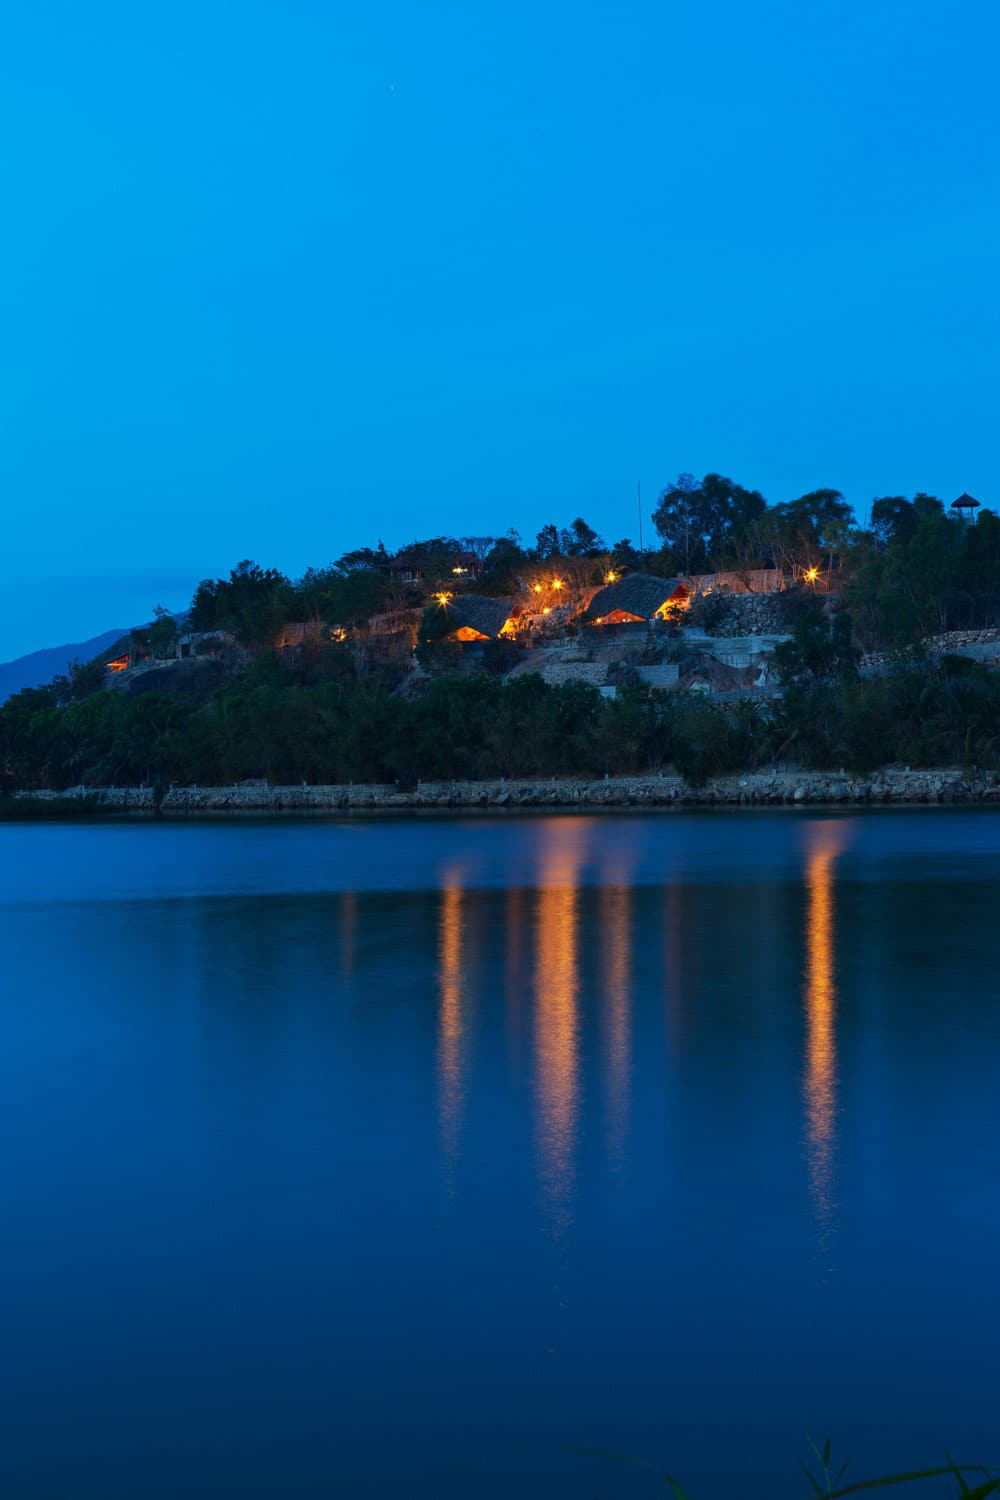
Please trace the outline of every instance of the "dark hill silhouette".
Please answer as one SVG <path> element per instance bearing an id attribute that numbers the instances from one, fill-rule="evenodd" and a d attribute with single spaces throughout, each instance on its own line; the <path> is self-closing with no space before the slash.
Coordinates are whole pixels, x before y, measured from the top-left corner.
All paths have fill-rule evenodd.
<path id="1" fill-rule="evenodd" d="M 48 683 L 57 675 L 68 671 L 70 663 L 75 660 L 85 662 L 109 648 L 129 633 L 127 628 L 107 631 L 87 641 L 43 649 L 5 663 L 0 663 L 0 703 L 24 688 L 41 686 Z"/>

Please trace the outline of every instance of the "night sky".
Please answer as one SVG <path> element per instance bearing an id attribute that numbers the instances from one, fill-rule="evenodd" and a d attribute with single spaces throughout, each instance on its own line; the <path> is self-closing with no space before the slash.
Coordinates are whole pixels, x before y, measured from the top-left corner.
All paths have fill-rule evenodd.
<path id="1" fill-rule="evenodd" d="M 294 573 L 380 536 L 390 548 L 421 534 L 535 530 L 582 514 L 611 540 L 635 532 L 636 479 L 647 501 L 680 470 L 719 470 L 779 501 L 820 485 L 841 488 L 863 517 L 873 495 L 928 490 L 1000 503 L 995 421 L 1000 183 L 995 79 L 1000 13 L 994 2 L 679 3 L 329 3 L 175 0 L 168 4 L 12 0 L 0 20 L 0 122 L 4 143 L 0 213 L 0 493 L 3 497 L 0 659 L 184 606 L 197 580 L 248 556 Z"/>

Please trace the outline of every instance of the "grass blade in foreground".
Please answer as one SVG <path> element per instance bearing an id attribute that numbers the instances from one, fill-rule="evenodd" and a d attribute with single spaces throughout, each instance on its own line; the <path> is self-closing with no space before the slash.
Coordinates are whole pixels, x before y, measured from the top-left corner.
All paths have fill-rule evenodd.
<path id="1" fill-rule="evenodd" d="M 958 1481 L 960 1500 L 983 1500 L 1000 1491 L 1000 1478 L 993 1475 L 994 1466 L 976 1465 L 960 1465 L 951 1460 L 947 1465 L 860 1481 L 835 1489 L 831 1486 L 843 1476 L 847 1463 L 842 1466 L 835 1481 L 829 1478 L 830 1442 L 828 1437 L 821 1453 L 810 1438 L 810 1446 L 822 1465 L 826 1486 L 821 1485 L 804 1463 L 799 1463 L 820 1500 L 839 1500 L 843 1497 L 872 1489 L 918 1482 L 925 1479 L 950 1475 Z M 614 1451 L 569 1444 L 566 1451 L 575 1455 L 606 1459 L 658 1473 L 671 1489 L 676 1500 L 689 1500 L 687 1493 L 676 1479 L 653 1463 Z M 988 1476 L 974 1487 L 970 1487 L 965 1478 L 966 1474 Z"/>

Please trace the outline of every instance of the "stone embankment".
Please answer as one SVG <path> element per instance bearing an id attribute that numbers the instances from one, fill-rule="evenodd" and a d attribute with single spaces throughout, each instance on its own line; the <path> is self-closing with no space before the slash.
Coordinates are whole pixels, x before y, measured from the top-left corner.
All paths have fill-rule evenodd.
<path id="1" fill-rule="evenodd" d="M 923 638 L 921 649 L 927 656 L 938 656 L 948 654 L 963 655 L 988 665 L 1000 663 L 1000 629 L 993 626 L 976 630 L 957 630 Z M 909 654 L 905 651 L 899 653 L 884 651 L 869 653 L 862 657 L 860 665 L 863 671 L 883 670 L 897 663 Z"/>
<path id="2" fill-rule="evenodd" d="M 772 634 L 783 635 L 790 630 L 788 606 L 785 595 L 781 592 L 763 593 L 720 593 L 707 594 L 692 606 L 692 615 L 696 621 L 704 612 L 711 620 L 711 635 L 715 638 L 742 637 Z"/>
<path id="3" fill-rule="evenodd" d="M 840 773 L 774 771 L 715 778 L 696 788 L 674 775 L 576 779 L 423 782 L 408 791 L 391 785 L 272 786 L 262 782 L 226 787 L 170 787 L 165 793 L 151 788 L 75 788 L 60 792 L 22 792 L 14 795 L 20 802 L 78 806 L 80 810 L 135 814 L 193 815 L 226 812 L 332 812 L 443 809 L 592 808 L 602 807 L 883 805 L 1000 803 L 1000 773 L 965 773 L 957 767 L 924 771 L 889 769 L 861 777 Z"/>

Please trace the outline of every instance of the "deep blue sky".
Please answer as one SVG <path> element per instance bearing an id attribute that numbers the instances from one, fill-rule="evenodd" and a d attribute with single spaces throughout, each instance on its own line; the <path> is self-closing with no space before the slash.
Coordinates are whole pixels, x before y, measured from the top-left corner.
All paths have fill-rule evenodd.
<path id="1" fill-rule="evenodd" d="M 3 136 L 0 449 L 4 566 L 0 658 L 186 604 L 195 581 L 248 555 L 293 572 L 380 536 L 391 547 L 426 532 L 534 531 L 580 513 L 611 538 L 635 532 L 635 479 L 648 499 L 680 470 L 721 470 L 778 501 L 823 484 L 841 488 L 862 514 L 874 494 L 924 489 L 1000 501 L 996 435 L 1000 186 L 995 78 L 1000 22 L 996 0 L 898 0 L 608 4 L 498 0 L 427 3 L 177 0 L 169 4 L 18 0 L 0 22 L 0 126 Z"/>

